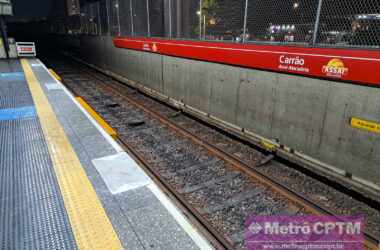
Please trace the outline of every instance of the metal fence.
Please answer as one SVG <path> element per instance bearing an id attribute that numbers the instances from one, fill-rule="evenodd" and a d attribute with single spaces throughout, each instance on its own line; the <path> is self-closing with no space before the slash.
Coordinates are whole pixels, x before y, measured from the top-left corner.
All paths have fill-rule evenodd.
<path id="1" fill-rule="evenodd" d="M 176 39 L 192 39 L 226 41 L 242 43 L 287 44 L 300 44 L 304 46 L 319 46 L 380 48 L 380 0 L 248 0 L 100 0 L 96 2 L 87 3 L 81 6 L 81 12 L 80 25 L 69 25 L 70 19 L 66 24 L 66 32 L 96 35 L 130 36 L 143 37 L 162 37 Z"/>

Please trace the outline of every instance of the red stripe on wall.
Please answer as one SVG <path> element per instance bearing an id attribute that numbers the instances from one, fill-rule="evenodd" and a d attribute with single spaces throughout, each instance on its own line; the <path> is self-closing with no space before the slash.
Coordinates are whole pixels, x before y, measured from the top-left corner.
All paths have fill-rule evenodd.
<path id="1" fill-rule="evenodd" d="M 376 50 L 360 50 L 346 49 L 316 48 L 264 45 L 240 44 L 200 41 L 178 40 L 171 40 L 152 38 L 140 38 L 116 37 L 113 44 L 117 47 L 162 54 L 172 56 L 201 60 L 245 67 L 297 74 L 308 76 L 319 77 L 338 80 L 342 80 L 375 85 L 380 86 L 380 51 Z"/>

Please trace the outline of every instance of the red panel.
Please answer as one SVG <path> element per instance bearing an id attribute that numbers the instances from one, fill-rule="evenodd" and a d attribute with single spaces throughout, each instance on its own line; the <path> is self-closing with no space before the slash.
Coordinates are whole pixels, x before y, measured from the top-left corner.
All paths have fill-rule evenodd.
<path id="1" fill-rule="evenodd" d="M 180 57 L 254 68 L 259 69 L 263 69 L 302 75 L 320 77 L 332 79 L 343 80 L 376 85 L 380 86 L 380 51 L 320 48 L 310 48 L 283 46 L 240 44 L 214 42 L 179 40 L 173 40 L 142 38 L 133 38 L 119 37 L 114 39 L 114 45 L 120 48 L 124 48 Z"/>

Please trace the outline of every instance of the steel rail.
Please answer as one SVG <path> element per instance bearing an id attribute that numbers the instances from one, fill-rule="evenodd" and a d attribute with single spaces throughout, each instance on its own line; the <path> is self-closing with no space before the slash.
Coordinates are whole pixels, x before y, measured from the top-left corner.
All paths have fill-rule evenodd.
<path id="1" fill-rule="evenodd" d="M 82 70 L 113 94 L 117 96 L 143 111 L 178 133 L 184 137 L 189 139 L 196 144 L 203 146 L 206 150 L 230 164 L 233 168 L 255 180 L 255 181 L 264 185 L 276 193 L 297 204 L 304 208 L 313 214 L 320 215 L 338 216 L 328 209 L 312 201 L 303 195 L 298 193 L 279 182 L 271 179 L 267 176 L 252 168 L 245 162 L 233 155 L 217 146 L 212 144 L 193 134 L 191 132 L 167 118 L 150 109 L 144 105 L 134 100 L 126 95 L 119 92 L 119 90 L 109 84 L 105 84 L 103 79 L 101 79 L 94 75 L 93 72 Z M 364 232 L 365 240 L 365 245 L 367 249 L 376 250 L 380 250 L 380 244 L 379 240 L 368 232 Z M 125 88 L 125 85 L 116 80 L 112 80 L 113 84 Z M 201 215 L 195 210 L 194 213 L 198 219 L 203 220 Z M 217 235 L 218 233 L 214 229 L 206 227 L 209 230 Z M 141 158 L 144 164 L 143 158 L 135 151 L 136 157 Z M 168 190 L 173 190 L 175 194 L 177 192 L 168 185 L 164 186 L 169 186 Z M 180 195 L 179 200 L 185 200 Z M 159 178 L 160 178 L 158 174 L 154 174 Z M 183 201 L 184 205 L 188 202 Z M 202 223 L 208 224 L 206 221 Z M 101 71 L 100 74 L 104 75 Z M 150 169 L 149 164 L 147 167 Z M 133 149 L 129 151 L 133 152 Z"/>
<path id="2" fill-rule="evenodd" d="M 265 185 L 293 202 L 302 206 L 314 214 L 335 216 L 337 215 L 326 208 L 312 201 L 303 195 L 298 193 L 284 185 L 283 184 L 269 178 L 265 175 L 252 168 L 245 162 L 233 155 L 217 146 L 210 143 L 193 134 L 186 129 L 155 112 L 134 100 L 126 96 L 121 94 L 111 86 L 105 85 L 112 93 L 126 100 L 136 107 L 142 110 L 185 137 L 191 140 L 197 144 L 201 145 L 216 156 L 222 159 L 232 165 L 237 170 L 256 180 L 256 181 Z M 378 239 L 367 232 L 365 232 L 365 238 L 366 240 L 365 245 L 370 249 L 376 250 L 380 249 L 380 244 Z"/>
<path id="3" fill-rule="evenodd" d="M 203 217 L 197 210 L 192 207 L 182 195 L 178 192 L 167 182 L 163 180 L 157 172 L 150 165 L 139 152 L 138 152 L 125 140 L 118 133 L 116 139 L 122 146 L 139 164 L 153 180 L 155 184 L 159 186 L 180 209 L 181 211 L 190 221 L 202 234 L 212 245 L 216 249 L 220 250 L 225 249 L 231 250 L 235 249 L 233 245 L 233 242 L 229 240 L 223 235 L 214 229 Z M 67 85 L 63 78 L 62 82 L 69 91 L 75 96 L 81 96 L 71 87 Z"/>
<path id="4" fill-rule="evenodd" d="M 192 205 L 188 203 L 186 199 L 180 194 L 167 182 L 163 180 L 160 176 L 149 163 L 145 160 L 143 156 L 139 153 L 131 146 L 130 146 L 126 140 L 123 140 L 119 135 L 118 140 L 127 150 L 140 164 L 149 174 L 154 179 L 156 184 L 168 191 L 170 196 L 176 201 L 176 204 L 181 206 L 181 210 L 186 216 L 196 227 L 212 244 L 216 249 L 235 249 L 232 242 L 226 239 L 226 237 L 214 229 Z"/>

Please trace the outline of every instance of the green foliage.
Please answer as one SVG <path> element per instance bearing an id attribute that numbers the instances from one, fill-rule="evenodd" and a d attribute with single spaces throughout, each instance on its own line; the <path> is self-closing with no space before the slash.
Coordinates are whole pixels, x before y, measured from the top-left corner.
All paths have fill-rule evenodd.
<path id="1" fill-rule="evenodd" d="M 202 10 L 206 15 L 210 16 L 214 12 L 218 5 L 217 0 L 202 0 Z"/>

